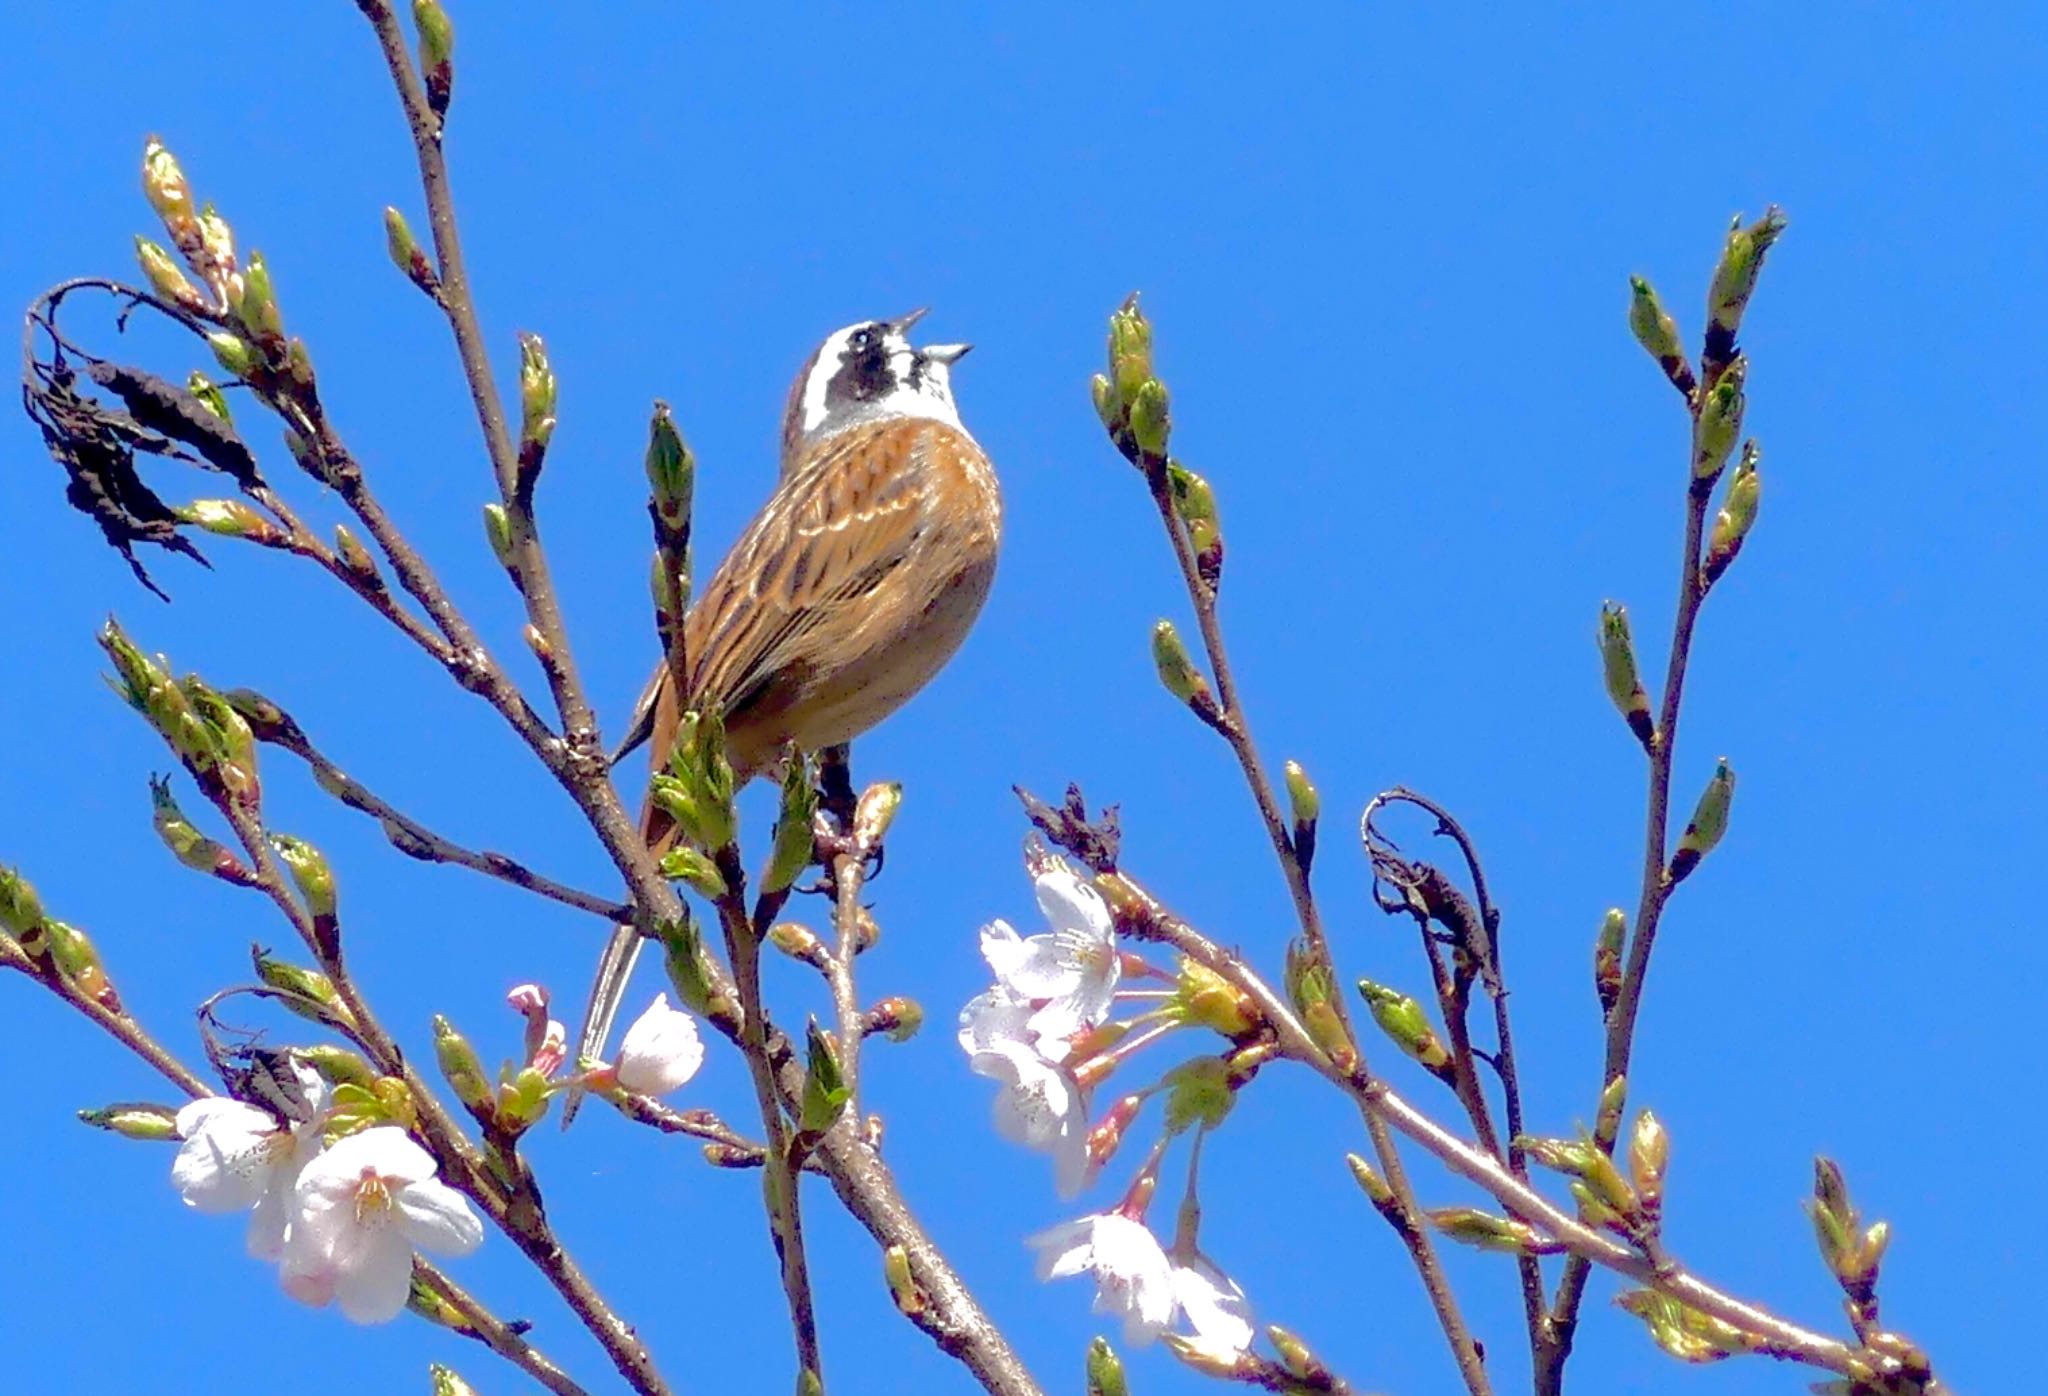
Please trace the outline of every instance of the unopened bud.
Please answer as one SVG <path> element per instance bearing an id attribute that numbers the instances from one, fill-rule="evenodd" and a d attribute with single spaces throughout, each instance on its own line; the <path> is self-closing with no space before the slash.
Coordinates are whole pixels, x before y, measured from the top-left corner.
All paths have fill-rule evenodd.
<path id="1" fill-rule="evenodd" d="M 444 1015 L 435 1014 L 432 1023 L 436 1059 L 441 1071 L 459 1102 L 480 1120 L 488 1120 L 493 1114 L 498 1093 L 487 1076 L 475 1050 Z"/>
<path id="2" fill-rule="evenodd" d="M 1152 636 L 1152 652 L 1157 673 L 1164 687 L 1212 726 L 1220 721 L 1220 713 L 1206 679 L 1196 667 L 1176 628 L 1171 621 L 1163 619 L 1156 623 Z"/>
<path id="3" fill-rule="evenodd" d="M 1710 481 L 1719 475 L 1733 450 L 1741 432 L 1746 403 L 1745 393 L 1747 360 L 1738 354 L 1704 395 L 1695 423 L 1693 473 L 1696 481 Z"/>
<path id="4" fill-rule="evenodd" d="M 477 1396 L 476 1389 L 451 1368 L 441 1363 L 429 1363 L 431 1396 Z M 460 1331 L 466 1331 L 466 1323 L 458 1325 L 450 1325 Z"/>
<path id="5" fill-rule="evenodd" d="M 687 913 L 678 920 L 660 922 L 657 929 L 665 952 L 665 965 L 670 980 L 682 1004 L 702 1016 L 712 1018 L 712 994 L 700 929 Z"/>
<path id="6" fill-rule="evenodd" d="M 1673 884 L 1683 880 L 1718 843 L 1726 832 L 1736 778 L 1725 758 L 1721 758 L 1700 799 L 1671 860 L 1669 875 Z"/>
<path id="7" fill-rule="evenodd" d="M 394 264 L 421 290 L 438 301 L 440 294 L 439 276 L 432 261 L 414 235 L 401 211 L 394 207 L 386 207 L 384 217 L 388 252 Z"/>
<path id="8" fill-rule="evenodd" d="M 1091 1340 L 1087 1352 L 1085 1366 L 1085 1396 L 1129 1396 L 1129 1389 L 1121 1360 L 1106 1338 L 1098 1336 Z"/>
<path id="9" fill-rule="evenodd" d="M 224 331 L 207 334 L 207 341 L 221 367 L 236 378 L 248 378 L 256 369 L 259 362 L 254 348 L 240 336 Z"/>
<path id="10" fill-rule="evenodd" d="M 12 868 L 0 867 L 0 928 L 17 938 L 32 937 L 38 933 L 45 918 L 38 894 L 32 884 Z"/>
<path id="11" fill-rule="evenodd" d="M 1153 458 L 1163 457 L 1166 453 L 1171 429 L 1170 398 L 1165 385 L 1157 378 L 1148 378 L 1138 385 L 1130 400 L 1129 409 L 1129 424 L 1132 439 L 1144 454 Z"/>
<path id="12" fill-rule="evenodd" d="M 663 402 L 656 402 L 650 426 L 645 465 L 654 512 L 664 532 L 675 533 L 687 525 L 693 505 L 696 466 L 693 453 L 678 431 L 669 406 Z"/>
<path id="13" fill-rule="evenodd" d="M 1693 372 L 1685 357 L 1675 321 L 1662 304 L 1653 287 L 1642 277 L 1630 276 L 1631 300 L 1628 323 L 1634 336 L 1681 392 L 1690 394 L 1695 384 Z"/>
<path id="14" fill-rule="evenodd" d="M 147 1142 L 158 1142 L 174 1140 L 180 1137 L 175 1123 L 176 1111 L 166 1106 L 150 1103 L 121 1103 L 94 1110 L 79 1110 L 78 1117 L 82 1123 L 114 1133 L 128 1139 Z"/>
<path id="15" fill-rule="evenodd" d="M 815 846 L 813 822 L 816 814 L 817 799 L 809 764 L 801 754 L 793 751 L 785 762 L 779 810 L 774 829 L 770 859 L 762 878 L 762 893 L 772 894 L 790 887 L 811 863 Z"/>
<path id="16" fill-rule="evenodd" d="M 336 914 L 338 902 L 335 884 L 331 869 L 324 855 L 314 845 L 290 835 L 271 834 L 270 843 L 292 876 L 309 914 L 317 920 L 332 918 Z"/>
<path id="17" fill-rule="evenodd" d="M 520 381 L 522 411 L 521 452 L 544 450 L 556 426 L 557 381 L 540 335 L 521 332 L 518 337 L 521 356 Z"/>
<path id="18" fill-rule="evenodd" d="M 1383 1210 L 1394 1204 L 1394 1194 L 1391 1188 L 1366 1159 L 1355 1153 L 1348 1153 L 1346 1157 L 1346 1162 L 1356 1182 L 1376 1208 Z"/>
<path id="19" fill-rule="evenodd" d="M 229 304 L 235 318 L 251 339 L 260 344 L 282 342 L 283 323 L 266 263 L 261 254 L 252 252 L 242 276 L 230 283 Z"/>
<path id="20" fill-rule="evenodd" d="M 45 917 L 40 925 L 42 940 L 48 956 L 60 975 L 82 994 L 113 1013 L 123 1012 L 122 1002 L 105 970 L 95 945 L 87 934 L 63 921 Z M 34 944 L 34 932 L 24 935 L 24 949 Z"/>
<path id="21" fill-rule="evenodd" d="M 1628 1159 L 1630 1180 L 1644 1208 L 1654 1213 L 1661 1207 L 1664 1177 L 1668 1168 L 1670 1149 L 1670 1134 L 1650 1111 L 1645 1109 L 1638 1116 L 1630 1134 Z"/>
<path id="22" fill-rule="evenodd" d="M 1175 512 L 1186 532 L 1200 578 L 1212 591 L 1219 585 L 1224 557 L 1224 543 L 1214 493 L 1206 479 L 1176 462 L 1168 462 L 1168 481 Z"/>
<path id="23" fill-rule="evenodd" d="M 1643 1321 L 1654 1341 L 1668 1354 L 1688 1363 L 1705 1363 L 1756 1350 L 1756 1340 L 1734 1326 L 1651 1290 L 1633 1290 L 1616 1297 L 1619 1307 Z"/>
<path id="24" fill-rule="evenodd" d="M 1091 400 L 1104 427 L 1113 433 L 1120 429 L 1122 408 L 1110 379 L 1106 375 L 1098 373 L 1092 376 L 1090 383 Z"/>
<path id="25" fill-rule="evenodd" d="M 878 782 L 867 787 L 858 800 L 854 820 L 854 834 L 857 843 L 864 849 L 873 849 L 881 844 L 901 805 L 903 788 L 900 782 Z"/>
<path id="26" fill-rule="evenodd" d="M 445 117 L 451 98 L 453 77 L 452 56 L 454 37 L 452 24 L 442 6 L 435 0 L 414 0 L 413 13 L 419 38 L 418 51 L 419 65 L 429 107 L 436 117 Z"/>
<path id="27" fill-rule="evenodd" d="M 1594 981 L 1603 1016 L 1611 1014 L 1621 992 L 1623 975 L 1622 956 L 1627 923 L 1625 914 L 1621 908 L 1609 908 L 1596 935 L 1594 958 Z"/>
<path id="28" fill-rule="evenodd" d="M 231 227 L 210 201 L 199 208 L 196 219 L 200 250 L 194 260 L 202 275 L 213 284 L 225 303 L 238 293 L 236 284 L 240 277 L 234 237 Z"/>
<path id="29" fill-rule="evenodd" d="M 1368 979 L 1360 979 L 1357 985 L 1375 1021 L 1386 1035 L 1405 1053 L 1432 1072 L 1441 1074 L 1449 1069 L 1449 1053 L 1435 1033 L 1419 1001 Z"/>
<path id="30" fill-rule="evenodd" d="M 211 308 L 205 298 L 176 264 L 167 251 L 156 243 L 138 235 L 135 242 L 139 264 L 146 278 L 157 295 L 184 310 L 199 314 L 208 313 Z"/>
<path id="31" fill-rule="evenodd" d="M 1116 394 L 1124 403 L 1130 403 L 1141 383 L 1152 379 L 1152 329 L 1138 304 L 1138 294 L 1134 291 L 1110 318 L 1108 353 L 1110 380 Z"/>
<path id="32" fill-rule="evenodd" d="M 1561 1248 L 1526 1223 L 1490 1214 L 1479 1209 L 1467 1207 L 1448 1207 L 1428 1210 L 1424 1214 L 1433 1226 L 1447 1238 L 1485 1250 L 1529 1256 L 1553 1253 Z"/>
<path id="33" fill-rule="evenodd" d="M 1255 1020 L 1255 1011 L 1244 995 L 1214 971 L 1190 959 L 1183 958 L 1174 995 L 1174 1003 L 1185 1021 L 1209 1028 L 1226 1037 L 1237 1038 L 1248 1032 Z"/>
<path id="34" fill-rule="evenodd" d="M 1284 777 L 1293 824 L 1291 834 L 1295 858 L 1306 872 L 1313 860 L 1320 807 L 1319 792 L 1298 762 L 1289 759 L 1284 766 Z"/>
<path id="35" fill-rule="evenodd" d="M 924 1022 L 924 1012 L 916 1001 L 901 995 L 882 999 L 868 1011 L 863 1021 L 863 1032 L 870 1035 L 880 1033 L 895 1043 L 906 1042 L 918 1032 Z"/>
<path id="36" fill-rule="evenodd" d="M 1329 1369 L 1321 1362 L 1300 1337 L 1277 1325 L 1268 1325 L 1266 1330 L 1268 1338 L 1279 1355 L 1288 1372 L 1312 1388 L 1327 1390 L 1331 1381 Z"/>
<path id="37" fill-rule="evenodd" d="M 194 211 L 190 187 L 175 156 L 152 134 L 146 140 L 143 165 L 143 185 L 145 196 L 154 211 L 168 223 L 174 218 L 192 216 Z"/>
<path id="38" fill-rule="evenodd" d="M 483 514 L 487 538 L 494 555 L 502 567 L 516 575 L 518 565 L 509 517 L 505 508 L 499 503 L 488 503 L 483 506 Z"/>
<path id="39" fill-rule="evenodd" d="M 1168 1072 L 1164 1079 L 1169 1091 L 1164 1113 L 1168 1137 L 1178 1135 L 1195 1126 L 1211 1129 L 1221 1125 L 1235 1103 L 1235 1093 L 1231 1086 L 1227 1062 L 1220 1057 L 1200 1056 L 1182 1063 Z"/>
<path id="40" fill-rule="evenodd" d="M 924 1313 L 928 1300 L 915 1280 L 907 1250 L 901 1244 L 891 1244 L 884 1248 L 883 1257 L 884 1278 L 895 1306 L 907 1317 L 916 1318 Z"/>
<path id="41" fill-rule="evenodd" d="M 1254 1360 L 1245 1353 L 1168 1331 L 1160 1335 L 1160 1339 L 1170 1352 L 1186 1366 L 1202 1375 L 1224 1379 L 1236 1379 Z"/>
<path id="42" fill-rule="evenodd" d="M 223 423 L 232 425 L 232 416 L 227 400 L 217 385 L 201 371 L 193 370 L 188 376 L 186 388 L 203 406 Z"/>
<path id="43" fill-rule="evenodd" d="M 1622 1113 L 1627 1099 L 1627 1077 L 1622 1075 L 1617 1075 L 1609 1081 L 1603 1089 L 1596 1112 L 1595 1133 L 1599 1139 L 1610 1140 L 1618 1136 Z"/>
<path id="44" fill-rule="evenodd" d="M 245 539 L 268 546 L 278 545 L 284 538 L 282 532 L 250 506 L 238 500 L 226 499 L 200 499 L 175 511 L 182 520 L 214 535 Z"/>
<path id="45" fill-rule="evenodd" d="M 823 943 L 813 931 L 797 922 L 781 921 L 770 927 L 766 937 L 767 943 L 790 957 L 821 968 L 825 966 L 827 958 Z"/>
<path id="46" fill-rule="evenodd" d="M 1605 692 L 1647 751 L 1655 740 L 1655 726 L 1648 697 L 1640 678 L 1626 608 L 1617 603 L 1609 602 L 1602 605 L 1597 636 L 1601 656 Z"/>
<path id="47" fill-rule="evenodd" d="M 1708 297 L 1709 322 L 1705 360 L 1710 377 L 1716 364 L 1727 363 L 1733 355 L 1736 332 L 1757 283 L 1767 252 L 1787 226 L 1783 211 L 1772 205 L 1758 221 L 1744 226 L 1739 215 L 1732 222 L 1711 282 Z"/>
<path id="48" fill-rule="evenodd" d="M 332 1044 L 322 1043 L 295 1047 L 294 1053 L 332 1085 L 352 1084 L 367 1089 L 376 1078 L 376 1073 L 361 1055 L 349 1049 Z"/>
<path id="49" fill-rule="evenodd" d="M 251 958 L 258 981 L 280 993 L 279 1002 L 289 1011 L 309 1021 L 322 1024 L 348 1023 L 351 1017 L 340 1001 L 333 982 L 322 972 L 274 957 L 266 949 L 251 945 Z"/>
<path id="50" fill-rule="evenodd" d="M 1739 553 L 1755 520 L 1760 500 L 1761 482 L 1757 467 L 1760 453 L 1752 440 L 1745 444 L 1741 457 L 1730 479 L 1722 504 L 1714 522 L 1702 568 L 1705 581 L 1710 585 L 1721 576 Z"/>
<path id="51" fill-rule="evenodd" d="M 374 582 L 379 581 L 379 575 L 373 558 L 366 547 L 345 524 L 337 524 L 335 531 L 335 551 L 339 560 L 350 572 L 367 581 Z"/>

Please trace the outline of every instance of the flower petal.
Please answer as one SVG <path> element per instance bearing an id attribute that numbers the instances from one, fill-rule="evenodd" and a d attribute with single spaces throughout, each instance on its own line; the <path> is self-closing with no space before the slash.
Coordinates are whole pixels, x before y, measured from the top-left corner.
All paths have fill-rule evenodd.
<path id="1" fill-rule="evenodd" d="M 409 1298 L 414 1252 L 397 1227 L 386 1227 L 367 1229 L 362 1233 L 368 1243 L 358 1248 L 349 1263 L 337 1267 L 335 1295 L 344 1316 L 361 1325 L 387 1322 L 403 1311 Z"/>
<path id="2" fill-rule="evenodd" d="M 1247 1350 L 1254 1338 L 1249 1306 L 1241 1288 L 1205 1259 L 1198 1258 L 1190 1264 L 1175 1264 L 1173 1271 L 1174 1296 L 1196 1339 L 1209 1351 L 1237 1353 Z"/>
<path id="3" fill-rule="evenodd" d="M 483 1239 L 483 1226 L 462 1194 L 436 1179 L 408 1185 L 396 1195 L 400 1230 L 412 1245 L 452 1255 L 465 1255 L 475 1250 Z"/>
<path id="4" fill-rule="evenodd" d="M 1113 919 L 1101 895 L 1066 867 L 1056 867 L 1034 880 L 1034 890 L 1041 912 L 1054 930 L 1082 931 L 1095 940 L 1107 940 L 1113 935 Z"/>
<path id="5" fill-rule="evenodd" d="M 1092 1236 L 1097 1217 L 1086 1217 L 1061 1223 L 1027 1238 L 1026 1244 L 1038 1251 L 1037 1274 L 1041 1280 L 1064 1278 L 1081 1273 L 1088 1268 L 1092 1251 Z"/>
<path id="6" fill-rule="evenodd" d="M 225 1213 L 253 1207 L 265 1192 L 273 1165 L 288 1154 L 288 1146 L 281 1146 L 277 1122 L 264 1111 L 236 1100 L 212 1099 L 192 1102 L 178 1112 L 178 1129 L 185 1138 L 173 1162 L 172 1181 L 186 1204 L 206 1213 Z"/>
<path id="7" fill-rule="evenodd" d="M 373 1172 L 391 1183 L 401 1185 L 433 1178 L 437 1167 L 431 1155 L 398 1126 L 382 1125 L 343 1138 L 308 1163 L 301 1173 L 299 1183 L 301 1194 L 310 1191 L 329 1192 L 338 1189 L 352 1196 L 365 1171 Z"/>
<path id="8" fill-rule="evenodd" d="M 630 1026 L 621 1042 L 616 1067 L 619 1084 L 630 1092 L 647 1095 L 663 1095 L 678 1088 L 692 1078 L 704 1062 L 705 1049 L 693 1019 L 685 1012 L 670 1007 L 666 993 L 659 993 L 648 1009 Z"/>

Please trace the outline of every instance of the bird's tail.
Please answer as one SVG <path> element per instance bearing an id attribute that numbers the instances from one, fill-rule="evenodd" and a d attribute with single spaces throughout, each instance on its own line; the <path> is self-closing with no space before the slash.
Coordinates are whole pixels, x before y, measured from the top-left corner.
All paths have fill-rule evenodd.
<path id="1" fill-rule="evenodd" d="M 644 939 L 636 925 L 624 924 L 614 927 L 599 964 L 577 1042 L 577 1060 L 603 1058 Z M 645 723 L 657 764 L 664 758 L 676 726 L 673 702 L 667 702 L 666 665 L 656 674 L 640 704 L 649 715 Z M 677 832 L 673 822 L 649 801 L 643 804 L 640 833 L 657 862 L 675 840 Z M 585 1092 L 574 1088 L 564 1097 L 562 1127 L 567 1129 L 580 1107 Z M 636 714 L 635 729 L 644 725 Z"/>

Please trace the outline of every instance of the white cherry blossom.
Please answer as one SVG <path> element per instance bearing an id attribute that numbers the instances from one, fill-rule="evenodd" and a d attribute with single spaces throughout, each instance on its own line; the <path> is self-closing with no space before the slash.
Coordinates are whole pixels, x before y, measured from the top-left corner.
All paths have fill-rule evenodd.
<path id="1" fill-rule="evenodd" d="M 618 1083 L 629 1092 L 651 1096 L 665 1095 L 688 1082 L 701 1067 L 706 1052 L 695 1023 L 688 1013 L 671 1007 L 664 991 L 628 1029 L 621 1042 L 616 1067 Z"/>
<path id="2" fill-rule="evenodd" d="M 291 1221 L 293 1189 L 303 1167 L 319 1151 L 328 1091 L 325 1082 L 309 1068 L 293 1062 L 310 1115 L 305 1122 L 286 1122 L 251 1104 L 223 1097 L 205 1097 L 181 1107 L 174 1122 L 182 1143 L 173 1162 L 172 1181 L 186 1204 L 203 1213 L 217 1214 L 251 1210 L 246 1242 L 248 1253 L 259 1260 L 276 1260 L 283 1250 Z"/>
<path id="3" fill-rule="evenodd" d="M 1143 1224 L 1117 1211 L 1064 1222 L 1030 1238 L 1028 1244 L 1038 1251 L 1038 1277 L 1051 1280 L 1090 1272 L 1098 1285 L 1093 1311 L 1122 1318 L 1126 1341 L 1136 1346 L 1152 1342 L 1172 1321 L 1177 1305 L 1173 1266 L 1157 1239 Z"/>
<path id="4" fill-rule="evenodd" d="M 1070 869 L 1055 865 L 1033 880 L 1037 900 L 1050 930 L 1024 938 L 1003 920 L 992 922 L 981 933 L 981 949 L 1002 988 L 1038 1006 L 1029 1022 L 1043 1040 L 1063 1039 L 1107 1019 L 1121 975 L 1121 956 L 1116 944 L 1111 913 L 1099 894 Z"/>
<path id="5" fill-rule="evenodd" d="M 1193 1341 L 1205 1351 L 1220 1356 L 1234 1356 L 1248 1350 L 1254 1337 L 1249 1305 L 1240 1287 L 1203 1256 L 1185 1259 L 1177 1254 L 1171 1258 L 1173 1291 L 1177 1306 L 1192 1332 Z"/>
<path id="6" fill-rule="evenodd" d="M 1088 1106 L 1084 1091 L 1065 1068 L 1015 1039 L 996 1038 L 970 1056 L 970 1069 L 1001 1083 L 993 1110 L 996 1129 L 1006 1139 L 1051 1153 L 1054 1159 L 1056 1188 L 1062 1198 L 1075 1197 L 1087 1181 Z"/>
<path id="7" fill-rule="evenodd" d="M 314 1307 L 336 1301 L 348 1319 L 365 1324 L 387 1322 L 404 1310 L 409 1294 L 416 1247 L 453 1255 L 467 1255 L 481 1243 L 484 1228 L 464 1197 L 435 1178 L 435 1160 L 400 1128 L 387 1124 L 343 1138 L 305 1166 L 294 1189 L 295 1213 L 280 1272 L 286 1291 Z"/>

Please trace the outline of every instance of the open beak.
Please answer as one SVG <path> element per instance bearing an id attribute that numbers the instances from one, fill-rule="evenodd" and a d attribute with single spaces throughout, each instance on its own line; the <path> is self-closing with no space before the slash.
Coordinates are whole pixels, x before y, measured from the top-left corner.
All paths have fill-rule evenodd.
<path id="1" fill-rule="evenodd" d="M 918 351 L 923 358 L 943 364 L 950 365 L 969 352 L 974 346 L 969 343 L 948 344 L 927 346 Z"/>
<path id="2" fill-rule="evenodd" d="M 905 334 L 929 313 L 929 307 L 922 307 L 886 323 L 891 331 L 900 334 Z"/>

